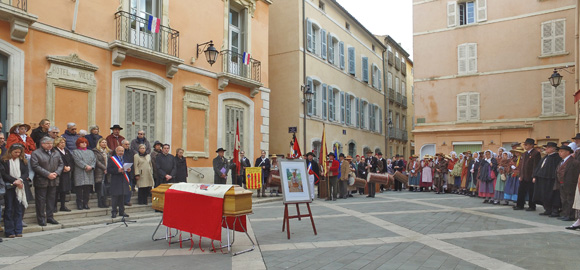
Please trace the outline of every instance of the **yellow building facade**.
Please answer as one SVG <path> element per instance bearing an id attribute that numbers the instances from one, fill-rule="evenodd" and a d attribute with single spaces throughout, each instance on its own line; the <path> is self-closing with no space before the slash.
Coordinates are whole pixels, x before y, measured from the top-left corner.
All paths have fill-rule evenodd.
<path id="1" fill-rule="evenodd" d="M 109 127 L 117 123 L 124 128 L 120 134 L 130 140 L 135 138 L 138 130 L 145 130 L 148 140 L 172 144 L 172 154 L 178 148 L 184 148 L 190 170 L 190 182 L 213 182 L 212 160 L 218 147 L 225 147 L 232 154 L 236 119 L 240 123 L 242 147 L 249 158 L 258 157 L 260 150 L 268 150 L 269 120 L 268 32 L 270 0 L 183 1 L 153 0 L 88 1 L 55 0 L 51 1 L 22 1 L 0 0 L 0 119 L 6 130 L 14 123 L 22 122 L 37 126 L 40 119 L 47 118 L 63 132 L 68 122 L 75 122 L 78 128 L 87 130 L 90 125 L 99 125 L 102 137 L 109 135 Z M 214 65 L 210 65 L 204 53 L 210 40 L 220 52 Z M 244 62 L 243 53 L 250 55 Z"/>

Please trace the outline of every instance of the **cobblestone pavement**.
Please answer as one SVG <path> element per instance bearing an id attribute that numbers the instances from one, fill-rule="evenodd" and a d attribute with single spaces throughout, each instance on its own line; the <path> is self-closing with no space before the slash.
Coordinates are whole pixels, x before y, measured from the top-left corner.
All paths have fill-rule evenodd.
<path id="1" fill-rule="evenodd" d="M 580 258 L 577 254 L 580 232 L 564 230 L 570 223 L 538 215 L 541 205 L 536 212 L 514 211 L 510 207 L 483 204 L 481 199 L 455 195 L 437 195 L 433 193 L 404 192 L 384 192 L 373 199 L 362 196 L 331 202 L 317 200 L 311 204 L 318 235 L 314 235 L 308 218 L 290 220 L 291 240 L 286 239 L 286 233 L 281 231 L 284 205 L 279 201 L 254 205 L 254 214 L 250 216 L 249 233 L 258 245 L 255 251 L 232 257 L 226 254 L 210 252 L 211 242 L 205 238 L 201 244 L 205 251 L 199 249 L 199 238 L 195 238 L 194 248 L 190 250 L 191 242 L 184 242 L 182 249 L 178 244 L 168 245 L 167 241 L 151 241 L 151 235 L 159 221 L 159 217 L 140 220 L 128 227 L 121 225 L 96 225 L 26 234 L 23 238 L 7 239 L 0 245 L 0 269 L 125 269 L 129 266 L 141 269 L 306 269 L 559 269 L 578 269 Z M 235 252 L 251 246 L 247 238 L 236 233 Z M 163 226 L 157 236 L 166 232 Z M 307 212 L 306 207 L 302 206 L 301 213 Z M 290 215 L 297 211 L 291 206 Z"/>

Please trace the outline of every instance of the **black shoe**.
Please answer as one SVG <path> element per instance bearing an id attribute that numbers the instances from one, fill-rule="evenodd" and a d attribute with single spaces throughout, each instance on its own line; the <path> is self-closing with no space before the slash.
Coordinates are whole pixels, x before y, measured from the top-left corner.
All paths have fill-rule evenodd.
<path id="1" fill-rule="evenodd" d="M 576 220 L 569 217 L 564 217 L 566 218 L 560 220 L 565 221 L 569 221 L 567 222 L 571 221 L 575 221 Z"/>
<path id="2" fill-rule="evenodd" d="M 565 229 L 571 230 L 575 230 L 580 229 L 580 226 L 567 226 L 569 227 L 565 227 Z"/>
<path id="3" fill-rule="evenodd" d="M 112 213 L 112 216 L 110 217 L 115 218 L 117 217 L 117 214 L 116 213 Z"/>
<path id="4" fill-rule="evenodd" d="M 60 223 L 53 218 L 48 218 L 47 221 L 48 223 L 53 224 L 58 224 Z"/>
<path id="5" fill-rule="evenodd" d="M 524 210 L 524 208 L 523 207 L 519 207 L 515 206 L 514 205 L 513 210 Z"/>
<path id="6" fill-rule="evenodd" d="M 129 217 L 129 215 L 127 214 L 122 214 L 123 217 Z"/>
<path id="7" fill-rule="evenodd" d="M 548 212 L 541 212 L 543 213 L 539 213 L 539 215 L 544 216 L 548 216 L 551 214 Z"/>
<path id="8" fill-rule="evenodd" d="M 548 216 L 552 218 L 556 217 L 560 217 L 559 214 L 555 213 L 557 214 L 551 214 Z"/>
<path id="9" fill-rule="evenodd" d="M 66 212 L 70 212 L 72 211 L 65 206 L 64 206 L 60 208 L 60 211 Z"/>
<path id="10" fill-rule="evenodd" d="M 527 211 L 536 211 L 536 208 L 532 208 L 530 207 L 525 210 Z"/>
<path id="11" fill-rule="evenodd" d="M 489 201 L 490 200 L 486 199 L 481 203 L 488 203 Z"/>
<path id="12" fill-rule="evenodd" d="M 556 218 L 560 220 L 567 218 L 567 217 L 559 216 L 561 217 Z"/>
<path id="13" fill-rule="evenodd" d="M 44 222 L 39 222 L 38 225 L 43 227 L 48 225 L 45 223 L 47 222 L 42 221 Z"/>
<path id="14" fill-rule="evenodd" d="M 83 210 L 84 208 L 82 204 L 78 204 L 77 202 L 77 209 L 79 210 Z"/>
<path id="15" fill-rule="evenodd" d="M 89 210 L 90 209 L 87 203 L 86 206 L 85 204 L 83 208 L 87 210 Z"/>

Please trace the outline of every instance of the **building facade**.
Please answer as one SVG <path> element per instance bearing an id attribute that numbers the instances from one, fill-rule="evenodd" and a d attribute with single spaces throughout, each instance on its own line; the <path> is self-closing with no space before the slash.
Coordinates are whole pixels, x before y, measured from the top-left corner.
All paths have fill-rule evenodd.
<path id="1" fill-rule="evenodd" d="M 296 127 L 297 137 L 303 151 L 319 150 L 324 125 L 328 150 L 355 156 L 367 151 L 383 151 L 385 146 L 384 125 L 383 118 L 385 102 L 384 90 L 383 55 L 386 47 L 334 0 L 289 0 L 287 1 L 275 1 L 270 8 L 270 85 L 276 95 L 272 95 L 270 114 L 271 118 L 270 149 L 272 153 L 285 154 L 289 152 L 289 146 L 292 136 L 289 132 L 289 127 Z M 302 85 L 308 85 L 313 92 L 312 102 L 307 102 L 305 111 L 301 89 Z M 304 115 L 306 115 L 306 139 L 304 135 Z M 305 16 L 302 16 L 303 3 Z"/>
<path id="2" fill-rule="evenodd" d="M 562 142 L 574 135 L 575 109 L 573 95 L 578 86 L 564 71 L 564 81 L 555 89 L 548 80 L 555 68 L 572 69 L 574 64 L 576 1 L 571 0 L 549 1 L 528 1 L 524 0 L 502 1 L 498 0 L 430 1 L 414 0 L 414 31 L 415 93 L 415 150 L 422 155 L 438 152 L 496 150 L 500 147 L 508 147 L 514 142 L 521 142 L 529 137 L 536 139 L 538 144 L 544 144 L 548 141 Z"/>
<path id="3" fill-rule="evenodd" d="M 406 63 L 407 69 L 407 77 L 406 75 L 407 82 L 406 93 L 407 99 L 407 113 L 406 117 L 407 123 L 406 129 L 408 137 L 408 152 L 404 153 L 405 157 L 416 154 L 415 149 L 415 142 L 414 135 L 413 131 L 415 127 L 415 122 L 414 87 L 414 74 L 413 62 L 408 58 Z"/>
<path id="4" fill-rule="evenodd" d="M 223 147 L 232 152 L 237 119 L 240 124 L 242 147 L 249 158 L 258 157 L 260 150 L 268 150 L 269 116 L 268 37 L 270 0 L 184 1 L 155 0 L 85 1 L 56 0 L 52 1 L 0 0 L 0 118 L 6 130 L 14 123 L 22 122 L 37 126 L 40 119 L 47 118 L 64 132 L 67 122 L 75 122 L 79 130 L 97 124 L 103 136 L 108 136 L 110 125 L 119 124 L 124 128 L 120 134 L 131 140 L 135 138 L 138 130 L 145 130 L 148 140 L 171 144 L 173 154 L 177 148 L 183 148 L 191 170 L 189 182 L 213 182 L 212 162 L 216 148 Z M 210 65 L 204 54 L 205 44 L 211 40 L 220 52 L 214 66 Z M 251 56 L 246 59 L 242 57 L 245 52 Z"/>

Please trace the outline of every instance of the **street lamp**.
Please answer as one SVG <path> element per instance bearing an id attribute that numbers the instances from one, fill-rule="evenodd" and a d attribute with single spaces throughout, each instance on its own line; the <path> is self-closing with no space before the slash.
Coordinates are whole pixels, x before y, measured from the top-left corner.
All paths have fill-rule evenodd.
<path id="1" fill-rule="evenodd" d="M 303 123 L 303 149 L 307 150 L 306 145 L 306 125 L 307 105 L 308 103 L 312 102 L 313 97 L 314 93 L 311 89 L 310 85 L 303 85 L 301 86 L 301 90 L 303 93 L 303 103 L 304 109 L 303 118 L 304 116 Z"/>
<path id="2" fill-rule="evenodd" d="M 216 61 L 217 57 L 219 53 L 219 51 L 215 48 L 212 40 L 209 40 L 211 41 L 205 43 L 199 44 L 197 44 L 197 53 L 196 58 L 199 58 L 199 54 L 203 51 L 205 53 L 206 59 L 210 65 L 211 67 Z"/>
<path id="3" fill-rule="evenodd" d="M 558 72 L 556 68 L 555 68 L 552 75 L 549 78 L 549 80 L 551 84 L 554 88 L 557 88 L 560 84 L 562 80 L 563 76 L 561 76 Z"/>

